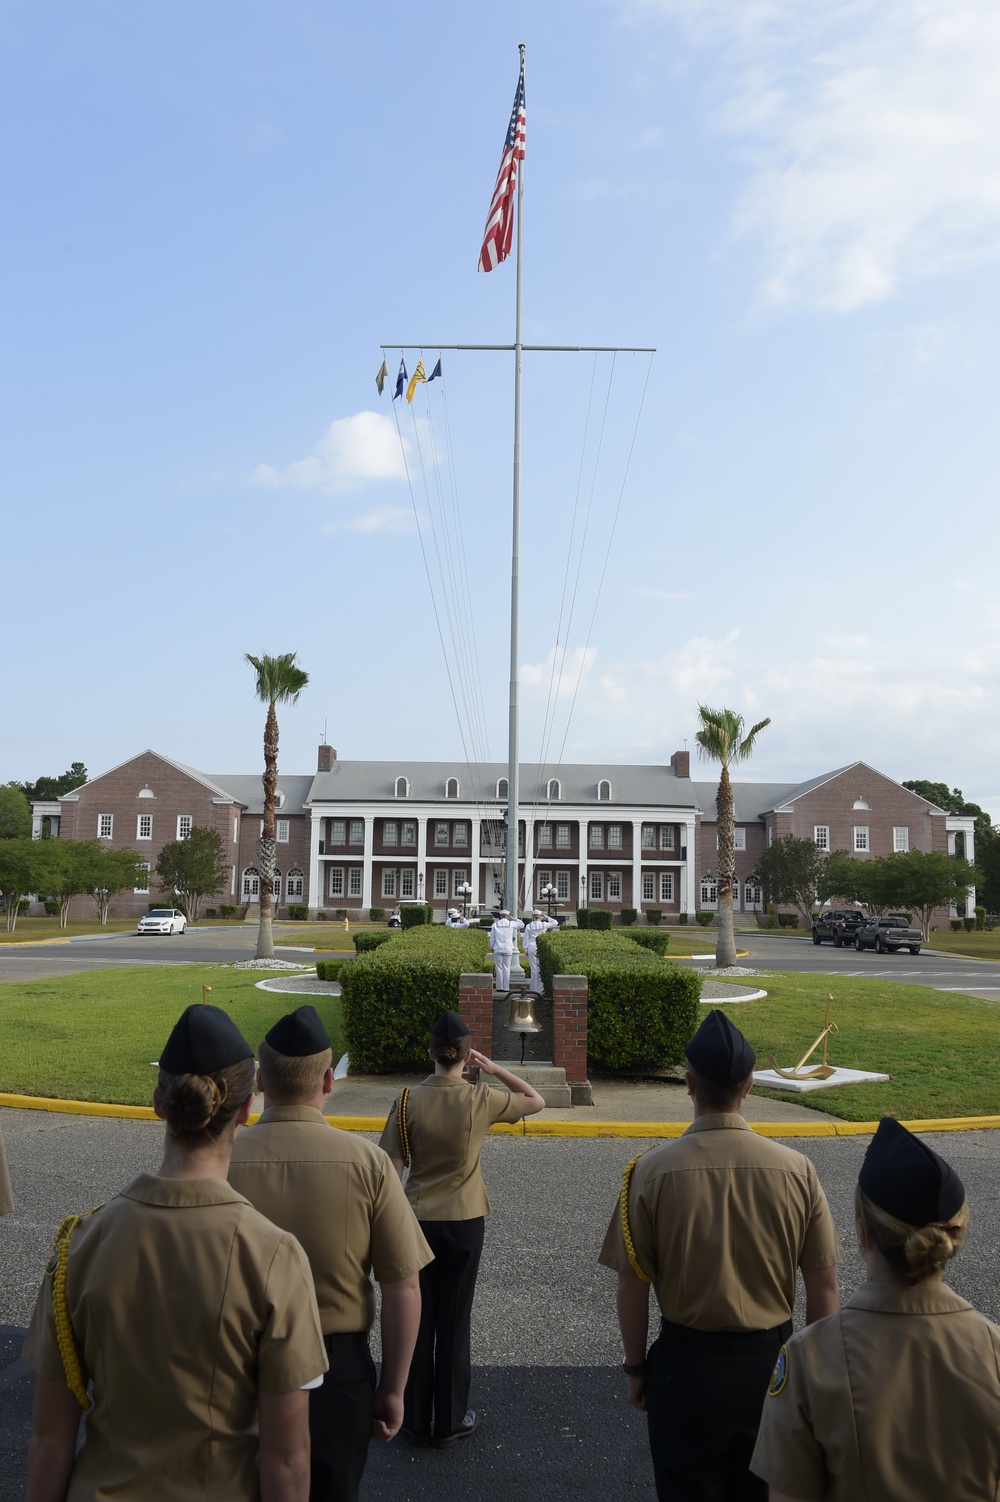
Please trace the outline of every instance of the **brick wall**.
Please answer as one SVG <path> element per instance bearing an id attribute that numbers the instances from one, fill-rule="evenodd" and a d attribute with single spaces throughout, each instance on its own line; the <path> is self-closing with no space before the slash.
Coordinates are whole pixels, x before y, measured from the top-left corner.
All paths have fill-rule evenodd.
<path id="1" fill-rule="evenodd" d="M 581 975 L 561 975 L 555 977 L 553 983 L 553 1062 L 556 1067 L 564 1068 L 568 1082 L 581 1082 L 587 1080 L 587 978 Z"/>
<path id="2" fill-rule="evenodd" d="M 472 1038 L 472 1047 L 488 1055 L 492 1055 L 493 1017 L 493 978 L 491 974 L 469 973 L 460 975 L 458 1009 L 460 1016 L 469 1028 Z"/>

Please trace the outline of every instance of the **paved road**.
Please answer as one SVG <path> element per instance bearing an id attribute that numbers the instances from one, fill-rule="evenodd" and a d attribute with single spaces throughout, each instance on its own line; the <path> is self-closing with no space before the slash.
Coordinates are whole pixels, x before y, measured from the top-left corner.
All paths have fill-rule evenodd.
<path id="1" fill-rule="evenodd" d="M 809 939 L 780 937 L 765 933 L 738 933 L 737 946 L 748 951 L 748 958 L 739 960 L 740 965 L 762 969 L 897 981 L 972 994 L 1000 1000 L 1000 962 L 971 959 L 925 950 L 918 956 L 903 954 L 880 956 L 870 949 L 859 953 L 852 948 L 836 950 L 830 944 L 814 945 Z"/>
<path id="2" fill-rule="evenodd" d="M 616 1198 L 623 1163 L 648 1143 L 601 1139 L 539 1139 L 504 1137 L 486 1139 L 483 1165 L 494 1203 L 474 1320 L 475 1405 L 482 1415 L 481 1433 L 452 1452 L 420 1451 L 398 1442 L 373 1451 L 362 1495 L 365 1502 L 430 1498 L 444 1502 L 500 1502 L 525 1486 L 567 1502 L 618 1495 L 632 1502 L 654 1502 L 643 1420 L 623 1403 L 612 1276 L 596 1265 L 597 1251 Z M 64 1214 L 100 1203 L 139 1170 L 157 1167 L 162 1128 L 154 1123 L 69 1117 L 40 1112 L 4 1111 L 3 1123 L 18 1203 L 18 1212 L 0 1223 L 0 1323 L 0 1456 L 0 1502 L 20 1499 L 32 1379 L 18 1363 L 17 1351 L 55 1228 Z M 970 1243 L 955 1266 L 954 1285 L 994 1320 L 1000 1320 L 997 1260 L 1000 1243 L 1000 1132 L 938 1134 L 928 1139 L 954 1163 L 968 1186 L 974 1216 Z M 867 1138 L 801 1140 L 795 1144 L 815 1161 L 846 1245 L 851 1243 L 853 1185 Z M 852 1251 L 842 1271 L 844 1288 L 852 1291 L 861 1277 L 860 1260 Z"/>
<path id="3" fill-rule="evenodd" d="M 18 980 L 43 979 L 102 968 L 187 963 L 216 964 L 252 958 L 256 943 L 256 929 L 247 928 L 229 929 L 206 927 L 189 929 L 184 935 L 165 936 L 128 933 L 71 939 L 65 942 L 34 945 L 0 945 L 0 983 Z M 312 950 L 306 953 L 282 948 L 278 953 L 290 959 L 311 959 Z"/>

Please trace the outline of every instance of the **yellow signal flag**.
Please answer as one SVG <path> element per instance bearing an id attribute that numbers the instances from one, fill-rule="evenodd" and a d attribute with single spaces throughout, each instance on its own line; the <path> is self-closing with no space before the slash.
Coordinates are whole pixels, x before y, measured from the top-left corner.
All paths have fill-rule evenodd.
<path id="1" fill-rule="evenodd" d="M 406 401 L 412 404 L 417 384 L 422 383 L 426 383 L 427 378 L 423 364 L 422 359 L 420 359 L 410 379 L 406 392 Z"/>

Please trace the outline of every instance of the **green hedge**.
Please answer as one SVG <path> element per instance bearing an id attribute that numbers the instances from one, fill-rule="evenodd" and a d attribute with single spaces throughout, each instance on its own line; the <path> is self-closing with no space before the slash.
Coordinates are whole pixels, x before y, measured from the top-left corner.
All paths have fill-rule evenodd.
<path id="1" fill-rule="evenodd" d="M 413 927 L 429 925 L 433 924 L 434 919 L 433 908 L 430 904 L 408 903 L 400 907 L 401 928 L 405 930 Z"/>
<path id="2" fill-rule="evenodd" d="M 592 931 L 604 931 L 612 929 L 613 913 L 609 910 L 590 908 L 577 909 L 576 915 L 577 921 L 577 928 Z"/>
<path id="3" fill-rule="evenodd" d="M 397 937 L 397 931 L 388 930 L 364 931 L 356 931 L 353 936 L 353 941 L 356 953 L 368 952 L 374 950 Z"/>
<path id="4" fill-rule="evenodd" d="M 445 1010 L 457 1008 L 459 976 L 464 972 L 489 973 L 486 935 L 479 930 L 420 925 L 349 962 L 341 974 L 344 1036 L 352 1073 L 372 1073 L 428 1067 L 427 1046 L 431 1025 Z"/>
<path id="5" fill-rule="evenodd" d="M 669 932 L 664 930 L 652 931 L 648 929 L 639 929 L 633 932 L 629 932 L 627 936 L 630 941 L 652 951 L 661 956 L 666 955 L 669 944 Z"/>
<path id="6" fill-rule="evenodd" d="M 385 916 L 385 907 L 374 906 L 369 909 L 369 917 L 371 922 L 379 922 L 383 920 Z"/>
<path id="7" fill-rule="evenodd" d="M 630 926 L 636 922 L 638 915 L 638 910 L 630 907 L 623 907 L 620 914 L 622 926 Z"/>
<path id="8" fill-rule="evenodd" d="M 588 1056 L 591 1063 L 611 1069 L 658 1068 L 682 1062 L 685 1047 L 697 1028 L 701 980 L 699 973 L 673 965 L 636 943 L 634 935 L 617 932 L 594 934 L 566 930 L 539 935 L 538 948 L 544 991 L 551 995 L 552 982 L 557 974 L 584 974 L 588 980 Z"/>
<path id="9" fill-rule="evenodd" d="M 329 981 L 341 980 L 343 967 L 354 963 L 351 957 L 316 962 L 317 979 Z"/>
<path id="10" fill-rule="evenodd" d="M 652 925 L 660 925 L 663 915 L 662 909 L 656 908 L 645 908 L 645 915 L 648 923 Z"/>
<path id="11" fill-rule="evenodd" d="M 304 922 L 308 920 L 309 912 L 308 904 L 288 904 L 288 916 L 290 921 L 299 921 Z"/>
<path id="12" fill-rule="evenodd" d="M 715 913 L 713 910 L 700 910 L 695 913 L 696 922 L 703 927 L 707 927 L 712 923 Z"/>

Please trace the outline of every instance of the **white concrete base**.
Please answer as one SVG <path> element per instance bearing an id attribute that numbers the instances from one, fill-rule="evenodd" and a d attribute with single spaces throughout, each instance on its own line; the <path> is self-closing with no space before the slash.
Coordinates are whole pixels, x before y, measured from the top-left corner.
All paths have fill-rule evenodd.
<path id="1" fill-rule="evenodd" d="M 890 1081 L 890 1075 L 839 1067 L 826 1079 L 811 1078 L 795 1080 L 786 1079 L 772 1069 L 754 1070 L 753 1083 L 795 1094 L 802 1094 L 849 1085 Z"/>
<path id="2" fill-rule="evenodd" d="M 700 997 L 700 1005 L 725 1008 L 734 1005 L 765 999 L 768 994 L 765 990 L 760 989 L 744 991 L 736 986 L 730 988 L 734 994 L 723 996 L 717 995 Z"/>

